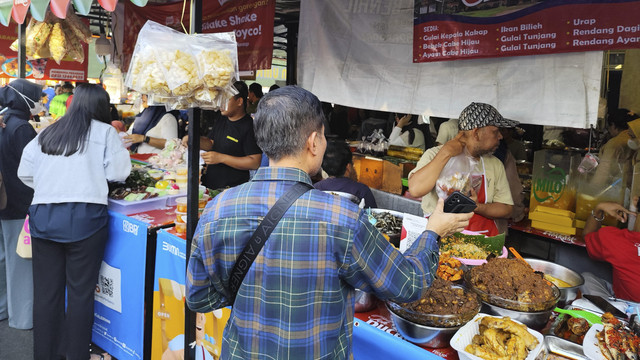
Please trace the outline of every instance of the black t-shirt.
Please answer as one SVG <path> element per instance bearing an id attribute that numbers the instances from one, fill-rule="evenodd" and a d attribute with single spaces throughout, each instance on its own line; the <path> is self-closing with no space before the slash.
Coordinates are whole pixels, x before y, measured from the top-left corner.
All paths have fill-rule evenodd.
<path id="1" fill-rule="evenodd" d="M 242 157 L 250 155 L 263 153 L 256 143 L 253 125 L 253 118 L 249 115 L 245 115 L 242 119 L 235 121 L 231 121 L 226 117 L 221 117 L 214 122 L 212 130 L 207 136 L 214 141 L 212 150 L 221 153 L 237 157 Z M 207 165 L 201 181 L 206 187 L 214 189 L 239 185 L 249 180 L 249 171 L 236 169 L 224 164 Z"/>

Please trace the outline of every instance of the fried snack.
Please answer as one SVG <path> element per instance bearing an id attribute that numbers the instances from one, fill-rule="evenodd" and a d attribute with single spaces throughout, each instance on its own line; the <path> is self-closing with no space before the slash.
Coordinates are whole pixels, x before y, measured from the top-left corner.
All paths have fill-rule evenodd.
<path id="1" fill-rule="evenodd" d="M 177 49 L 174 54 L 172 63 L 166 74 L 167 82 L 172 89 L 172 93 L 177 96 L 187 96 L 202 85 L 198 76 L 196 62 L 190 54 Z"/>
<path id="2" fill-rule="evenodd" d="M 233 76 L 234 70 L 234 66 L 230 51 L 228 50 L 204 50 L 195 55 L 199 66 L 200 72 L 203 76 L 204 83 L 210 88 L 228 86 Z"/>
<path id="3" fill-rule="evenodd" d="M 533 350 L 539 343 L 537 338 L 528 332 L 526 326 L 514 322 L 507 317 L 503 318 L 496 318 L 488 316 L 483 317 L 479 325 L 479 334 L 474 336 L 471 344 L 467 345 L 465 351 L 487 360 L 524 360 L 528 355 L 529 351 Z"/>
<path id="4" fill-rule="evenodd" d="M 78 39 L 85 43 L 90 43 L 92 40 L 92 34 L 88 26 L 80 20 L 80 18 L 72 11 L 67 13 L 66 19 L 65 19 L 69 29 L 71 30 Z"/>
<path id="5" fill-rule="evenodd" d="M 144 94 L 156 94 L 164 96 L 170 96 L 171 94 L 170 90 L 165 80 L 165 76 L 160 63 L 156 61 L 155 53 L 150 45 L 133 55 L 131 68 L 132 74 L 132 82 L 131 87 Z"/>
<path id="6" fill-rule="evenodd" d="M 210 103 L 214 101 L 218 96 L 219 95 L 219 91 L 215 89 L 208 88 L 202 87 L 204 88 L 197 89 L 194 94 L 194 99 L 199 102 Z"/>
<path id="7" fill-rule="evenodd" d="M 64 57 L 67 52 L 66 36 L 64 32 L 62 23 L 59 21 L 53 25 L 49 39 L 49 48 L 52 58 L 59 64 Z"/>
<path id="8" fill-rule="evenodd" d="M 481 319 L 481 325 L 491 328 L 499 329 L 517 336 L 523 340 L 525 345 L 528 350 L 532 350 L 538 345 L 538 341 L 536 337 L 530 333 L 528 331 L 526 326 L 522 324 L 517 323 L 511 320 L 507 317 L 503 318 L 497 318 L 488 316 Z"/>
<path id="9" fill-rule="evenodd" d="M 461 262 L 457 259 L 451 257 L 450 254 L 445 252 L 440 255 L 440 257 L 437 272 L 437 276 L 445 280 L 452 281 L 456 281 L 461 279 L 463 274 L 462 266 Z"/>
<path id="10" fill-rule="evenodd" d="M 65 34 L 67 50 L 67 55 L 72 59 L 78 62 L 84 62 L 84 50 L 81 44 L 81 41 L 71 29 L 67 22 L 61 22 L 62 28 Z"/>
<path id="11" fill-rule="evenodd" d="M 52 30 L 53 25 L 45 22 L 38 22 L 32 18 L 30 24 L 30 31 L 27 32 L 26 43 L 26 52 L 27 56 L 35 57 L 36 54 L 44 47 L 48 40 Z"/>

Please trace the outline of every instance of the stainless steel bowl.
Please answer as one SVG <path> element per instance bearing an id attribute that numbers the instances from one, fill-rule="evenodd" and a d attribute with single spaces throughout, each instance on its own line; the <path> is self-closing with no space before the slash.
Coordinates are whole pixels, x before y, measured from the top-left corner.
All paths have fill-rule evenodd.
<path id="1" fill-rule="evenodd" d="M 355 303 L 354 312 L 366 312 L 371 310 L 376 307 L 376 299 L 375 295 L 356 289 L 355 292 Z"/>
<path id="2" fill-rule="evenodd" d="M 439 348 L 449 346 L 449 341 L 461 326 L 447 328 L 431 327 L 417 324 L 403 318 L 392 311 L 387 304 L 393 323 L 400 334 L 407 340 L 416 344 L 432 348 Z"/>
<path id="3" fill-rule="evenodd" d="M 557 307 L 563 307 L 575 300 L 577 296 L 579 289 L 584 283 L 584 279 L 581 274 L 563 266 L 546 261 L 537 259 L 531 259 L 527 258 L 526 260 L 534 270 L 542 272 L 573 285 L 570 287 L 558 287 L 560 291 L 560 297 Z"/>
<path id="4" fill-rule="evenodd" d="M 481 312 L 499 316 L 507 316 L 524 324 L 531 329 L 538 330 L 542 329 L 547 323 L 551 315 L 552 310 L 536 312 L 526 312 L 506 309 L 483 301 L 482 309 Z"/>

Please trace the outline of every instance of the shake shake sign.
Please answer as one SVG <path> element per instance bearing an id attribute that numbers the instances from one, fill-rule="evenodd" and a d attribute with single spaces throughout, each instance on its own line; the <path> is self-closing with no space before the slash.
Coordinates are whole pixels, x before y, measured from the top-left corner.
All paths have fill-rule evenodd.
<path id="1" fill-rule="evenodd" d="M 545 172 L 544 176 L 537 179 L 533 183 L 533 194 L 536 200 L 540 203 L 550 200 L 554 203 L 561 199 L 565 191 L 566 185 L 566 175 L 564 170 L 558 166 Z"/>

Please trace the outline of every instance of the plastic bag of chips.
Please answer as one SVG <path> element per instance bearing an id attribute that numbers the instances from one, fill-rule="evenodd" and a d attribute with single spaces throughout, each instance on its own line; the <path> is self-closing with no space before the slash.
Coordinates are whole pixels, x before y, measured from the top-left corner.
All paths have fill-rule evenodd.
<path id="1" fill-rule="evenodd" d="M 237 48 L 234 33 L 228 33 L 187 35 L 149 20 L 140 31 L 125 82 L 126 86 L 141 93 L 155 96 L 156 101 L 161 101 L 172 109 L 184 109 L 194 107 L 209 109 L 219 109 L 229 98 L 237 93 L 232 84 L 238 79 Z"/>

